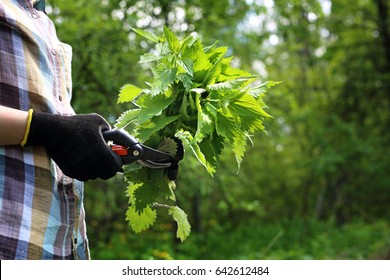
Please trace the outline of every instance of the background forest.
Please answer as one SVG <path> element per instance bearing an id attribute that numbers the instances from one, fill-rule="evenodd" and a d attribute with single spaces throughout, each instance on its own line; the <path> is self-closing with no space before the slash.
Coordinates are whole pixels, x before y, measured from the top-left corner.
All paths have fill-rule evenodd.
<path id="1" fill-rule="evenodd" d="M 91 181 L 86 184 L 86 209 L 92 259 L 390 259 L 390 110 L 390 3 L 386 0 L 176 0 L 78 0 L 72 1 L 50 0 L 46 11 L 55 22 L 61 40 L 73 45 L 73 105 L 77 113 L 98 112 L 113 123 L 127 107 L 115 103 L 119 89 L 128 82 L 142 87 L 150 74 L 136 62 L 151 46 L 142 38 L 131 31 L 130 26 L 161 33 L 164 24 L 182 37 L 196 31 L 207 45 L 219 40 L 220 44 L 229 46 L 236 66 L 261 76 L 263 80 L 284 81 L 266 95 L 267 111 L 275 118 L 266 120 L 267 134 L 255 135 L 253 148 L 248 148 L 239 175 L 233 155 L 226 151 L 217 173 L 212 179 L 188 152 L 181 164 L 176 193 L 180 207 L 187 211 L 192 227 L 191 236 L 182 243 L 175 238 L 175 226 L 162 210 L 153 229 L 141 234 L 133 233 L 124 218 L 127 207 L 126 186 L 121 176 L 105 181 Z"/>

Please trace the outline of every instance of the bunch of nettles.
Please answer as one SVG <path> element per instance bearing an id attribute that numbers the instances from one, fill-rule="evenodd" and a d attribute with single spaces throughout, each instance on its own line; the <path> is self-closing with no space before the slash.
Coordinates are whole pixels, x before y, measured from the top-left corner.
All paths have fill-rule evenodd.
<path id="1" fill-rule="evenodd" d="M 193 34 L 181 40 L 166 26 L 161 37 L 141 29 L 132 29 L 138 34 L 155 44 L 151 51 L 141 56 L 139 63 L 145 63 L 151 70 L 154 78 L 143 88 L 130 84 L 121 87 L 117 103 L 128 103 L 130 109 L 122 114 L 116 123 L 116 127 L 125 129 L 142 143 L 174 155 L 177 150 L 177 141 L 173 141 L 176 137 L 182 141 L 187 149 L 191 150 L 210 175 L 216 172 L 219 158 L 224 148 L 229 147 L 233 152 L 239 167 L 242 161 L 248 141 L 254 132 L 264 131 L 263 120 L 271 116 L 263 110 L 266 106 L 262 99 L 264 93 L 278 82 L 270 81 L 256 85 L 260 77 L 231 66 L 233 57 L 227 57 L 228 47 L 216 44 L 204 47 L 199 36 Z M 126 218 L 134 231 L 139 232 L 148 228 L 155 222 L 157 215 L 156 207 L 165 207 L 178 225 L 177 236 L 183 241 L 190 234 L 190 226 L 185 212 L 177 206 L 160 202 L 167 201 L 175 202 L 175 182 L 168 179 L 162 168 L 157 170 L 145 168 L 140 165 L 132 165 L 125 169 L 125 177 L 128 184 L 127 193 L 129 200 L 129 207 L 126 213 Z"/>

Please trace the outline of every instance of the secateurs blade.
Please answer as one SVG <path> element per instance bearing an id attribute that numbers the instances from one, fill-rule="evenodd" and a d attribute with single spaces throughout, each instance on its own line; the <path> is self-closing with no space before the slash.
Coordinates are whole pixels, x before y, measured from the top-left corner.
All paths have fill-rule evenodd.
<path id="1" fill-rule="evenodd" d="M 117 129 L 112 130 L 103 132 L 103 136 L 106 141 L 113 142 L 110 144 L 111 150 L 121 157 L 123 165 L 130 164 L 136 162 L 146 167 L 155 169 L 162 168 L 166 168 L 170 166 L 173 159 L 172 155 L 168 153 L 162 152 L 144 145 L 140 143 L 132 136 L 121 130 Z"/>

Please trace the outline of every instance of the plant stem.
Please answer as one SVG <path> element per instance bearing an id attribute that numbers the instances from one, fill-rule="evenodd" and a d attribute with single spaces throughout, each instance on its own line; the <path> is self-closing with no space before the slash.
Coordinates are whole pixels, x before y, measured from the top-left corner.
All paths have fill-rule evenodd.
<path id="1" fill-rule="evenodd" d="M 166 204 L 162 204 L 155 202 L 151 204 L 151 207 L 154 208 L 166 208 L 170 209 L 172 206 Z"/>

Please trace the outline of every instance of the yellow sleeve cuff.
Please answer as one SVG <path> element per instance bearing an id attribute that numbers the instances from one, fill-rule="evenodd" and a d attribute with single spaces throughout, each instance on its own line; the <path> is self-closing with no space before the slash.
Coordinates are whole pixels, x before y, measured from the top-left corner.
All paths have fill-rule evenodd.
<path id="1" fill-rule="evenodd" d="M 26 145 L 28 137 L 30 131 L 31 123 L 32 119 L 33 109 L 29 109 L 28 112 L 28 116 L 26 126 L 26 128 L 22 142 L 20 144 L 23 148 Z"/>

